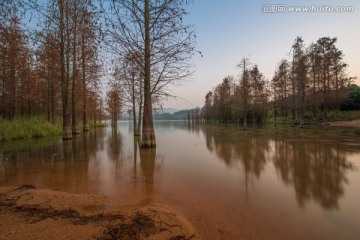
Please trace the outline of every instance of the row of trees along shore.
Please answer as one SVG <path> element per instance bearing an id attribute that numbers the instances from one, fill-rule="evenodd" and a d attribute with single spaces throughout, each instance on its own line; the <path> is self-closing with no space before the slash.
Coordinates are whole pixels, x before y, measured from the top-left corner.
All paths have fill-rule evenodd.
<path id="1" fill-rule="evenodd" d="M 63 123 L 63 139 L 71 139 L 73 134 L 80 134 L 80 118 L 82 118 L 84 131 L 89 131 L 89 117 L 95 120 L 105 114 L 101 111 L 103 103 L 100 93 L 99 80 L 98 44 L 99 42 L 97 17 L 92 2 L 79 0 L 69 1 L 47 1 L 45 6 L 41 5 L 35 1 L 21 1 L 3 0 L 0 6 L 0 50 L 1 54 L 0 63 L 0 114 L 2 118 L 10 120 L 37 115 L 46 115 L 49 122 L 54 122 L 61 116 Z M 37 25 L 34 29 L 24 23 L 24 19 L 28 20 L 30 24 Z M 32 18 L 38 18 L 37 23 L 32 23 Z"/>
<path id="2" fill-rule="evenodd" d="M 306 119 L 327 121 L 329 110 L 339 111 L 341 105 L 348 97 L 348 87 L 355 78 L 347 76 L 346 72 L 347 64 L 343 62 L 344 53 L 336 47 L 337 38 L 323 37 L 305 47 L 302 37 L 297 37 L 291 48 L 291 60 L 282 59 L 279 63 L 272 79 L 268 81 L 263 75 L 256 64 L 252 64 L 247 58 L 243 58 L 238 65 L 241 73 L 239 79 L 229 76 L 213 89 L 206 94 L 204 106 L 195 118 L 224 123 L 242 123 L 245 128 L 250 123 L 264 123 L 271 112 L 274 117 L 274 125 L 278 124 L 276 118 L 280 117 L 287 122 L 288 117 L 291 125 L 298 124 L 303 127 Z"/>
<path id="3" fill-rule="evenodd" d="M 194 47 L 195 41 L 195 34 L 191 25 L 185 24 L 184 18 L 188 13 L 185 6 L 191 1 L 183 0 L 107 0 L 103 1 L 77 0 L 2 0 L 0 6 L 0 117 L 10 120 L 35 115 L 45 115 L 49 121 L 54 122 L 58 117 L 63 121 L 63 140 L 71 140 L 72 136 L 80 133 L 80 123 L 82 118 L 83 131 L 88 131 L 89 116 L 95 120 L 106 114 L 111 118 L 112 125 L 115 126 L 122 109 L 127 108 L 133 111 L 134 135 L 142 137 L 141 146 L 147 148 L 156 146 L 152 115 L 153 105 L 161 105 L 162 100 L 172 96 L 166 91 L 169 85 L 178 83 L 192 74 L 192 66 L 188 61 L 196 51 Z M 105 89 L 106 93 L 101 92 Z"/>

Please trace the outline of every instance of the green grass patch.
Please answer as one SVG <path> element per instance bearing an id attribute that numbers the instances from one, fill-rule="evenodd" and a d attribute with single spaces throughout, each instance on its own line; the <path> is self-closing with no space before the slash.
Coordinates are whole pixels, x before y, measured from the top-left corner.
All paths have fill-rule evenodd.
<path id="1" fill-rule="evenodd" d="M 96 124 L 96 126 L 93 120 L 91 120 L 90 119 L 89 124 L 90 129 L 92 129 L 96 127 L 107 127 L 108 125 L 106 123 L 100 122 L 97 121 Z"/>
<path id="2" fill-rule="evenodd" d="M 57 121 L 55 124 L 49 123 L 44 117 L 38 116 L 34 116 L 36 117 L 32 117 L 21 119 L 15 119 L 10 121 L 0 118 L 0 141 L 5 141 L 19 139 L 26 139 L 43 137 L 61 135 L 62 131 L 61 121 Z"/>
<path id="3" fill-rule="evenodd" d="M 32 117 L 20 119 L 15 119 L 10 121 L 0 118 L 0 141 L 6 141 L 20 139 L 27 139 L 47 137 L 56 136 L 61 136 L 62 132 L 62 122 L 59 118 L 54 124 L 47 121 L 45 117 L 39 116 Z M 96 122 L 96 127 L 100 128 L 108 125 L 105 123 Z M 90 129 L 94 129 L 95 127 L 94 121 L 89 121 Z M 81 130 L 82 128 L 82 122 L 81 124 Z"/>

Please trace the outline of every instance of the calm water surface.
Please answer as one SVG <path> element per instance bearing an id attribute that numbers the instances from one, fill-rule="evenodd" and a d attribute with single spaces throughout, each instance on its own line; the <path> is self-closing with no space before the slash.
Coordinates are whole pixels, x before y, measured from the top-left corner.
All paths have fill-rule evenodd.
<path id="1" fill-rule="evenodd" d="M 183 122 L 156 122 L 157 149 L 140 151 L 137 142 L 132 135 L 132 124 L 120 121 L 118 130 L 114 131 L 110 128 L 102 129 L 77 137 L 73 141 L 63 142 L 58 139 L 43 139 L 0 143 L 0 186 L 23 184 L 32 184 L 39 188 L 46 188 L 75 193 L 90 193 L 115 197 L 121 204 L 139 206 L 150 204 L 160 204 L 181 212 L 192 222 L 204 239 L 360 239 L 360 128 L 294 129 L 253 128 L 246 131 L 236 127 L 202 126 L 190 126 Z"/>

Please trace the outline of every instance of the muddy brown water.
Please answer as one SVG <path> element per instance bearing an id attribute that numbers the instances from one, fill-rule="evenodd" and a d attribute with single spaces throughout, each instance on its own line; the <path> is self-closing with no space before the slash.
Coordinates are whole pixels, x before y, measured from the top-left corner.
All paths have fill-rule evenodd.
<path id="1" fill-rule="evenodd" d="M 117 130 L 113 130 L 109 127 L 78 136 L 71 141 L 63 142 L 59 139 L 39 139 L 24 141 L 5 142 L 0 144 L 0 186 L 11 186 L 23 184 L 31 184 L 37 187 L 73 193 L 91 193 L 118 199 L 119 203 L 130 206 L 162 205 L 180 212 L 191 222 L 204 239 L 359 239 L 360 233 L 360 128 L 320 127 L 310 127 L 305 129 L 291 128 L 250 128 L 246 131 L 237 127 L 211 126 L 193 126 L 181 121 L 155 122 L 157 146 L 154 150 L 139 150 L 137 141 L 132 135 L 132 125 L 128 122 L 121 121 Z M 111 206 L 94 206 L 94 210 Z"/>

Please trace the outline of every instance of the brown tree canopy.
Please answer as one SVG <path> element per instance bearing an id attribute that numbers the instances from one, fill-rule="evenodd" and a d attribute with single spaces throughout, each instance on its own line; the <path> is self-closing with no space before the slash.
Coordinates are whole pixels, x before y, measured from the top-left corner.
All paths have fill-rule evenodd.
<path id="1" fill-rule="evenodd" d="M 313 119 L 317 121 L 321 120 L 326 121 L 328 118 L 328 110 L 339 111 L 341 104 L 348 98 L 348 87 L 354 78 L 347 76 L 346 72 L 347 64 L 343 62 L 344 53 L 336 47 L 337 38 L 324 37 L 306 47 L 301 37 L 297 37 L 294 42 L 291 48 L 291 60 L 282 59 L 278 65 L 274 75 L 270 83 L 264 78 L 256 64 L 252 67 L 246 58 L 243 58 L 238 66 L 241 71 L 239 82 L 233 85 L 228 85 L 228 77 L 212 91 L 206 95 L 203 111 L 205 119 L 209 121 L 232 122 L 238 122 L 242 121 L 246 128 L 248 117 L 254 123 L 263 123 L 270 109 L 274 116 L 274 125 L 276 125 L 276 117 L 281 116 L 286 123 L 291 118 L 291 125 L 298 124 L 302 127 L 306 120 Z M 272 104 L 268 104 L 271 99 Z"/>

